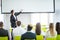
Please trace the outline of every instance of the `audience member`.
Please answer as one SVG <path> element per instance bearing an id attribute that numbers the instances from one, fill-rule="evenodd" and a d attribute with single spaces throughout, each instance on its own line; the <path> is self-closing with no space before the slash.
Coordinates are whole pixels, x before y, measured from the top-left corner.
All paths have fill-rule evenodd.
<path id="1" fill-rule="evenodd" d="M 40 35 L 41 33 L 41 28 L 40 23 L 37 23 L 36 26 L 36 35 Z"/>
<path id="2" fill-rule="evenodd" d="M 17 17 L 21 12 L 22 14 L 22 10 L 18 13 L 14 13 L 14 10 L 11 10 L 11 14 L 10 19 L 11 26 L 12 28 L 16 28 L 16 25 Z"/>
<path id="3" fill-rule="evenodd" d="M 13 28 L 13 36 L 20 36 L 26 32 L 22 27 L 21 25 L 21 21 L 17 21 L 17 26 L 14 30 Z"/>
<path id="4" fill-rule="evenodd" d="M 0 37 L 6 37 L 7 35 L 8 39 L 9 40 L 10 40 L 9 37 L 9 35 L 8 30 L 3 29 L 3 22 L 0 22 Z"/>
<path id="5" fill-rule="evenodd" d="M 57 35 L 57 33 L 54 29 L 54 25 L 55 24 L 51 23 L 50 22 L 49 29 L 46 33 L 45 39 L 46 38 L 50 37 L 50 38 L 58 36 Z"/>
<path id="6" fill-rule="evenodd" d="M 41 35 L 45 36 L 45 33 L 41 30 L 41 26 L 40 23 L 37 23 L 36 26 L 36 35 Z"/>
<path id="7" fill-rule="evenodd" d="M 36 40 L 36 35 L 35 34 L 31 32 L 32 28 L 29 24 L 27 27 L 27 32 L 22 35 L 21 40 L 23 40 L 28 39 L 26 40 L 31 39 L 29 40 L 33 39 Z"/>
<path id="8" fill-rule="evenodd" d="M 60 22 L 57 22 L 56 24 L 56 28 L 57 34 L 60 34 Z"/>

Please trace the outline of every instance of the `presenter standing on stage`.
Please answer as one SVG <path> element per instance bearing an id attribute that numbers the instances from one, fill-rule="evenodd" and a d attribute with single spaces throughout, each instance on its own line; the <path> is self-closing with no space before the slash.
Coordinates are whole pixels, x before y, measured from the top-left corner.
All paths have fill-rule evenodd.
<path id="1" fill-rule="evenodd" d="M 21 12 L 22 14 L 22 10 L 18 13 L 14 13 L 14 10 L 11 10 L 11 14 L 10 19 L 11 26 L 12 28 L 16 28 L 16 25 L 17 17 Z"/>

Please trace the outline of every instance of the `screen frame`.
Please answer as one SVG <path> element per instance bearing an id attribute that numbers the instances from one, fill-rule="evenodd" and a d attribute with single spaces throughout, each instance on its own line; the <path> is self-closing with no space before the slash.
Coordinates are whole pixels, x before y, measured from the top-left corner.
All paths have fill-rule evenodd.
<path id="1" fill-rule="evenodd" d="M 31 13 L 55 13 L 55 0 L 53 0 L 53 12 L 22 12 L 24 13 L 28 13 L 26 14 Z M 1 14 L 10 14 L 10 12 L 2 12 L 2 0 L 1 1 Z M 19 12 L 14 12 L 17 13 Z"/>

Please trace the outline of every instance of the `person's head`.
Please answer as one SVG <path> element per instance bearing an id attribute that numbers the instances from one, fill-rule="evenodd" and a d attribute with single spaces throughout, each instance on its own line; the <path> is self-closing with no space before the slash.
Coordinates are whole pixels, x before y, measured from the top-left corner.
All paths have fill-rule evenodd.
<path id="1" fill-rule="evenodd" d="M 0 28 L 3 28 L 3 22 L 0 22 Z"/>
<path id="2" fill-rule="evenodd" d="M 60 22 L 57 22 L 56 25 L 56 30 L 59 35 L 60 33 Z"/>
<path id="3" fill-rule="evenodd" d="M 49 30 L 52 30 L 50 31 L 54 30 L 54 24 L 52 23 L 50 23 L 49 28 Z"/>
<path id="4" fill-rule="evenodd" d="M 20 26 L 21 25 L 21 21 L 17 21 L 17 26 Z"/>
<path id="5" fill-rule="evenodd" d="M 31 31 L 32 30 L 32 26 L 30 25 L 27 26 L 27 31 Z"/>
<path id="6" fill-rule="evenodd" d="M 40 23 L 37 23 L 36 26 L 36 34 L 39 35 L 41 34 L 41 27 Z"/>
<path id="7" fill-rule="evenodd" d="M 49 28 L 50 33 L 53 37 L 54 35 L 54 24 L 52 23 L 50 23 Z"/>
<path id="8" fill-rule="evenodd" d="M 14 15 L 14 10 L 11 10 L 11 15 Z"/>

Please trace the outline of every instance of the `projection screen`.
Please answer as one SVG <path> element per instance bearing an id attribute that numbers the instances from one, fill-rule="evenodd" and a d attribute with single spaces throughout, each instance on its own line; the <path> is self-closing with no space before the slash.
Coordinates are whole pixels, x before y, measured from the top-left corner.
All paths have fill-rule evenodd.
<path id="1" fill-rule="evenodd" d="M 14 12 L 20 12 L 18 11 L 23 10 L 23 12 L 42 12 L 40 13 L 49 12 L 54 12 L 55 10 L 55 2 L 54 1 L 56 0 L 1 0 L 1 7 L 2 13 L 6 13 L 11 11 L 12 9 L 16 11 Z"/>

